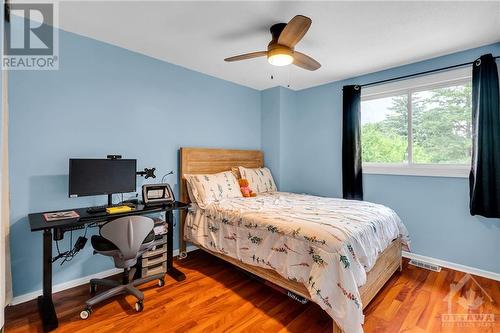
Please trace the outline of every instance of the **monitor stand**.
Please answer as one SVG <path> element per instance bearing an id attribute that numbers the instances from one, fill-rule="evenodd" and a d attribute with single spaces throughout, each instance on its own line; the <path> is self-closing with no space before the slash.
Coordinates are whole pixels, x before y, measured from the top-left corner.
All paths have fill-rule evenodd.
<path id="1" fill-rule="evenodd" d="M 107 205 L 97 206 L 87 208 L 87 212 L 90 214 L 93 214 L 106 212 L 106 208 L 111 207 L 113 206 L 112 201 L 112 194 L 108 194 L 108 201 Z"/>
<path id="2" fill-rule="evenodd" d="M 112 200 L 112 195 L 110 194 L 108 194 L 108 203 L 107 205 L 97 206 L 87 208 L 87 212 L 90 214 L 102 213 L 106 212 L 106 208 L 115 206 L 120 205 L 124 205 L 129 206 L 135 209 L 136 205 L 136 203 L 130 202 L 125 202 L 115 205 L 113 205 Z"/>

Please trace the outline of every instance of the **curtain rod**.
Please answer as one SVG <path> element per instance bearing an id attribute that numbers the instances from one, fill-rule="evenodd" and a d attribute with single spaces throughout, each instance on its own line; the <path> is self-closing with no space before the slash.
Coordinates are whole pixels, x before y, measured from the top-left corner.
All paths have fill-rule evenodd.
<path id="1" fill-rule="evenodd" d="M 476 59 L 476 60 L 469 62 L 464 63 L 445 67 L 435 69 L 421 72 L 402 76 L 397 77 L 383 80 L 372 82 L 360 85 L 358 86 L 363 87 L 370 86 L 388 82 L 395 81 L 399 80 L 416 76 L 418 76 L 435 72 L 442 71 L 455 68 L 473 64 L 474 63 L 480 59 Z M 495 60 L 499 58 L 500 58 L 500 56 L 495 56 L 494 58 Z"/>

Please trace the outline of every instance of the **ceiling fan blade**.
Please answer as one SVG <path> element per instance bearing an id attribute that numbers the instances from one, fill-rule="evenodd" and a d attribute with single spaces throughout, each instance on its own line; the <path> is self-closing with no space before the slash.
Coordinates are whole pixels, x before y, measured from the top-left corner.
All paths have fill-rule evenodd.
<path id="1" fill-rule="evenodd" d="M 308 30 L 312 22 L 310 18 L 302 15 L 297 15 L 292 18 L 282 31 L 278 39 L 278 44 L 286 46 L 292 48 L 301 40 Z"/>
<path id="2" fill-rule="evenodd" d="M 302 53 L 295 51 L 294 54 L 293 58 L 294 58 L 293 64 L 307 70 L 313 71 L 319 69 L 321 66 L 321 64 L 312 58 Z"/>
<path id="3" fill-rule="evenodd" d="M 258 52 L 253 52 L 239 55 L 231 57 L 224 59 L 224 61 L 229 62 L 244 60 L 258 57 L 265 56 L 267 55 L 267 51 L 256 51 Z"/>

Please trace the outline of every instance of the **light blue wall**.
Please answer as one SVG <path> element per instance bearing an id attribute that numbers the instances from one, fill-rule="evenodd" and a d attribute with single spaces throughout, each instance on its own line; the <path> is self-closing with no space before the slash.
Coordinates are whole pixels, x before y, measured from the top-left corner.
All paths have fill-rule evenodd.
<path id="1" fill-rule="evenodd" d="M 289 174 L 288 170 L 291 166 L 283 164 L 283 160 L 288 156 L 288 141 L 290 127 L 288 126 L 291 115 L 295 114 L 296 105 L 295 92 L 287 88 L 281 87 L 274 87 L 261 92 L 261 110 L 262 116 L 261 135 L 262 149 L 264 153 L 265 165 L 270 168 L 274 179 L 279 189 L 284 190 L 282 186 L 286 181 L 281 180 Z"/>
<path id="2" fill-rule="evenodd" d="M 293 130 L 292 125 L 296 115 L 300 111 L 297 107 L 297 101 L 296 92 L 280 86 L 280 157 L 279 155 L 280 163 L 280 185 L 279 189 L 282 191 L 289 191 L 287 184 L 290 182 L 290 176 L 295 169 L 295 165 L 288 163 L 293 155 L 294 149 L 294 140 L 300 137 L 300 133 Z"/>
<path id="3" fill-rule="evenodd" d="M 280 163 L 281 149 L 280 147 L 281 143 L 281 87 L 275 87 L 261 92 L 261 135 L 262 149 L 264 153 L 264 164 L 270 169 L 278 188 L 280 188 L 281 180 L 281 167 Z"/>
<path id="4" fill-rule="evenodd" d="M 339 120 L 339 114 L 334 109 L 340 102 L 340 96 L 334 92 L 342 88 L 338 82 L 296 92 L 296 107 L 293 111 L 293 115 L 288 117 L 289 128 L 287 132 L 284 149 L 288 156 L 283 163 L 287 165 L 286 176 L 287 181 L 283 185 L 283 189 L 293 192 L 302 192 L 337 197 L 341 195 L 340 171 L 341 157 L 341 124 Z"/>
<path id="5" fill-rule="evenodd" d="M 68 199 L 68 157 L 104 157 L 110 153 L 118 153 L 127 158 L 137 158 L 139 168 L 156 167 L 159 177 L 170 170 L 177 172 L 177 149 L 182 146 L 196 146 L 259 149 L 261 138 L 260 92 L 87 38 L 60 31 L 60 69 L 56 71 L 13 71 L 9 76 L 10 118 L 11 249 L 14 296 L 40 289 L 42 272 L 41 233 L 30 233 L 27 213 L 65 208 L 104 204 L 105 196 Z M 56 284 L 112 268 L 111 260 L 98 256 L 93 256 L 88 245 L 72 262 L 63 266 L 54 263 L 54 283 Z M 177 174 L 167 179 L 177 188 Z M 66 249 L 70 238 L 66 236 L 60 245 Z M 140 187 L 142 178 L 137 178 Z"/>
<path id="6" fill-rule="evenodd" d="M 498 273 L 500 273 L 500 220 L 469 216 L 468 210 L 468 180 L 464 178 L 452 178 L 374 175 L 364 174 L 365 200 L 384 204 L 394 209 L 400 216 L 408 228 L 411 236 L 413 249 L 415 253 Z M 344 84 L 361 84 L 471 61 L 486 53 L 500 54 L 500 43 L 491 45 L 367 75 L 343 81 L 328 84 L 296 92 L 296 110 L 288 121 L 287 130 L 281 123 L 281 131 L 296 134 L 287 136 L 282 151 L 288 152 L 281 163 L 286 166 L 281 188 L 296 192 L 307 192 L 320 195 L 341 197 L 341 89 Z"/>
<path id="7" fill-rule="evenodd" d="M 333 94 L 326 94 L 322 88 L 331 89 L 331 85 L 300 91 L 295 91 L 282 87 L 274 87 L 261 92 L 262 114 L 262 150 L 264 151 L 265 165 L 270 168 L 281 191 L 305 192 L 333 196 L 339 196 L 340 178 L 337 173 L 324 174 L 321 164 L 307 163 L 317 158 L 328 159 L 328 163 L 333 164 L 340 163 L 340 146 L 336 147 L 336 153 L 325 156 L 320 156 L 327 142 L 334 142 L 341 128 L 334 115 L 331 111 L 331 106 L 339 97 Z M 319 115 L 324 123 L 331 124 L 336 129 L 332 130 L 326 126 L 318 126 L 317 121 Z M 308 109 L 312 106 L 316 114 L 314 117 Z M 332 183 L 339 185 L 331 187 Z M 339 83 L 334 83 L 340 87 Z"/>

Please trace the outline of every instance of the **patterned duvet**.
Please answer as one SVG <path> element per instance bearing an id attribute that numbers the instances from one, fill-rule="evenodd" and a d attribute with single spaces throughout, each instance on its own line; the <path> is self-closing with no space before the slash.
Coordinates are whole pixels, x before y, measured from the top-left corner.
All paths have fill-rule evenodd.
<path id="1" fill-rule="evenodd" d="M 280 192 L 258 194 L 256 198 L 233 198 L 210 204 L 206 209 L 202 209 L 193 204 L 187 215 L 185 226 L 185 239 L 204 248 L 236 258 L 245 263 L 274 270 L 284 277 L 305 284 L 313 300 L 327 312 L 346 333 L 354 333 L 363 332 L 362 327 L 364 317 L 358 288 L 366 282 L 366 274 L 374 265 L 379 254 L 398 236 L 402 237 L 404 247 L 408 248 L 409 242 L 407 230 L 394 211 L 384 206 L 367 202 L 328 198 Z"/>

